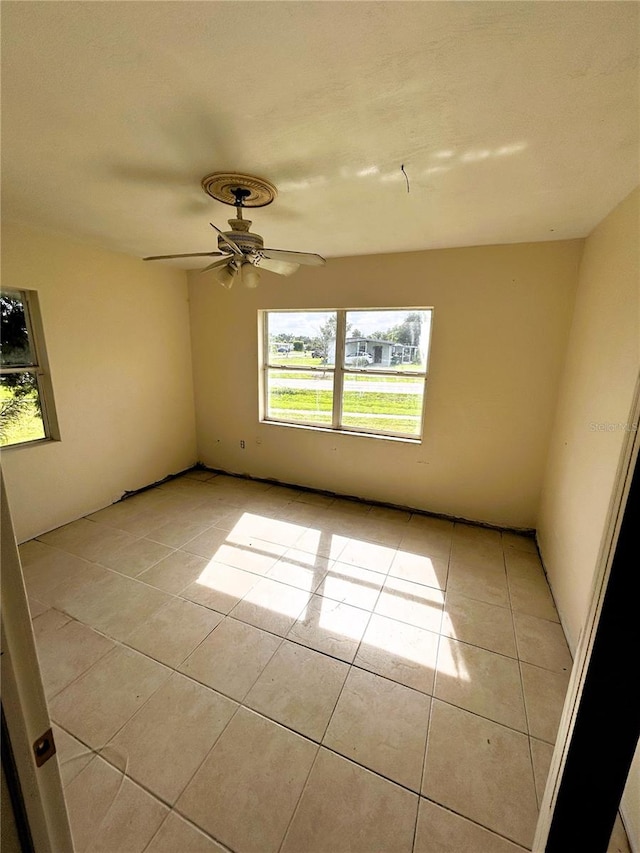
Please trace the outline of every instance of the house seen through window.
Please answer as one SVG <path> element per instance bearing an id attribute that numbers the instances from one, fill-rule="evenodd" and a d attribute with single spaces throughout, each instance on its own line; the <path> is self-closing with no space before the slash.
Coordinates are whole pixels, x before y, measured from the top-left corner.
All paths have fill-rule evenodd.
<path id="1" fill-rule="evenodd" d="M 50 379 L 48 374 L 43 334 L 38 307 L 37 294 L 33 291 L 3 289 L 0 293 L 1 325 L 0 344 L 0 446 L 18 445 L 50 438 L 58 438 Z"/>
<path id="2" fill-rule="evenodd" d="M 422 437 L 423 416 L 432 313 L 430 308 L 360 310 L 264 311 L 263 318 L 264 420 L 415 439 Z"/>

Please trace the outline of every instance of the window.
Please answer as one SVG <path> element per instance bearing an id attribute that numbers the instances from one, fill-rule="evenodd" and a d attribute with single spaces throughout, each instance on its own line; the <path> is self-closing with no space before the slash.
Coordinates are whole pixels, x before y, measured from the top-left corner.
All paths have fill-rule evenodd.
<path id="1" fill-rule="evenodd" d="M 263 420 L 378 435 L 418 439 L 422 436 L 423 414 L 432 313 L 430 308 L 318 311 L 263 311 Z"/>
<path id="2" fill-rule="evenodd" d="M 53 404 L 52 391 L 44 348 L 44 339 L 38 307 L 37 294 L 33 291 L 3 289 L 0 293 L 1 323 L 0 354 L 0 446 L 17 445 L 59 437 Z"/>

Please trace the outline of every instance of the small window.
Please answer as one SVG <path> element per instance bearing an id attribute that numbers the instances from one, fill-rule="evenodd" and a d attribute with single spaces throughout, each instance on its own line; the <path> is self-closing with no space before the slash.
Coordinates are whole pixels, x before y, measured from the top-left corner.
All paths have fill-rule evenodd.
<path id="1" fill-rule="evenodd" d="M 264 311 L 263 319 L 264 420 L 378 435 L 418 439 L 422 437 L 424 404 L 431 329 L 432 309 L 426 308 L 313 311 Z"/>
<path id="2" fill-rule="evenodd" d="M 44 346 L 44 339 L 38 307 L 37 294 L 33 291 L 3 289 L 0 293 L 1 323 L 0 354 L 0 446 L 23 445 L 32 442 L 59 438 L 53 403 L 52 391 Z"/>

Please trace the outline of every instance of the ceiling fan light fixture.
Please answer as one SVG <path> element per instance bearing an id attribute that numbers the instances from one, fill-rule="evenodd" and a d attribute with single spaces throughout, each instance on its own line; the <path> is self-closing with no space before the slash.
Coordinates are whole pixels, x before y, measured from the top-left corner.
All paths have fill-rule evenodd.
<path id="1" fill-rule="evenodd" d="M 214 276 L 220 285 L 228 289 L 232 287 L 238 271 L 233 265 L 227 265 L 215 273 Z"/>
<path id="2" fill-rule="evenodd" d="M 242 266 L 242 281 L 245 286 L 250 289 L 254 289 L 258 286 L 260 278 L 260 272 L 254 265 L 249 262 L 245 262 Z"/>

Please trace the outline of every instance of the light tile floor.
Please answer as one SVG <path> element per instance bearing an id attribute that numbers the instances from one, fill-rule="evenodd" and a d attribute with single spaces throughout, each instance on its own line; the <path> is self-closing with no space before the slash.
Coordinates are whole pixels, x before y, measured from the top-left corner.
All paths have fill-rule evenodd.
<path id="1" fill-rule="evenodd" d="M 514 853 L 530 848 L 572 662 L 533 541 L 517 535 L 196 470 L 24 544 L 20 551 L 76 848 L 111 853 L 207 853 Z M 619 829 L 610 850 L 624 851 L 626 842 Z"/>

